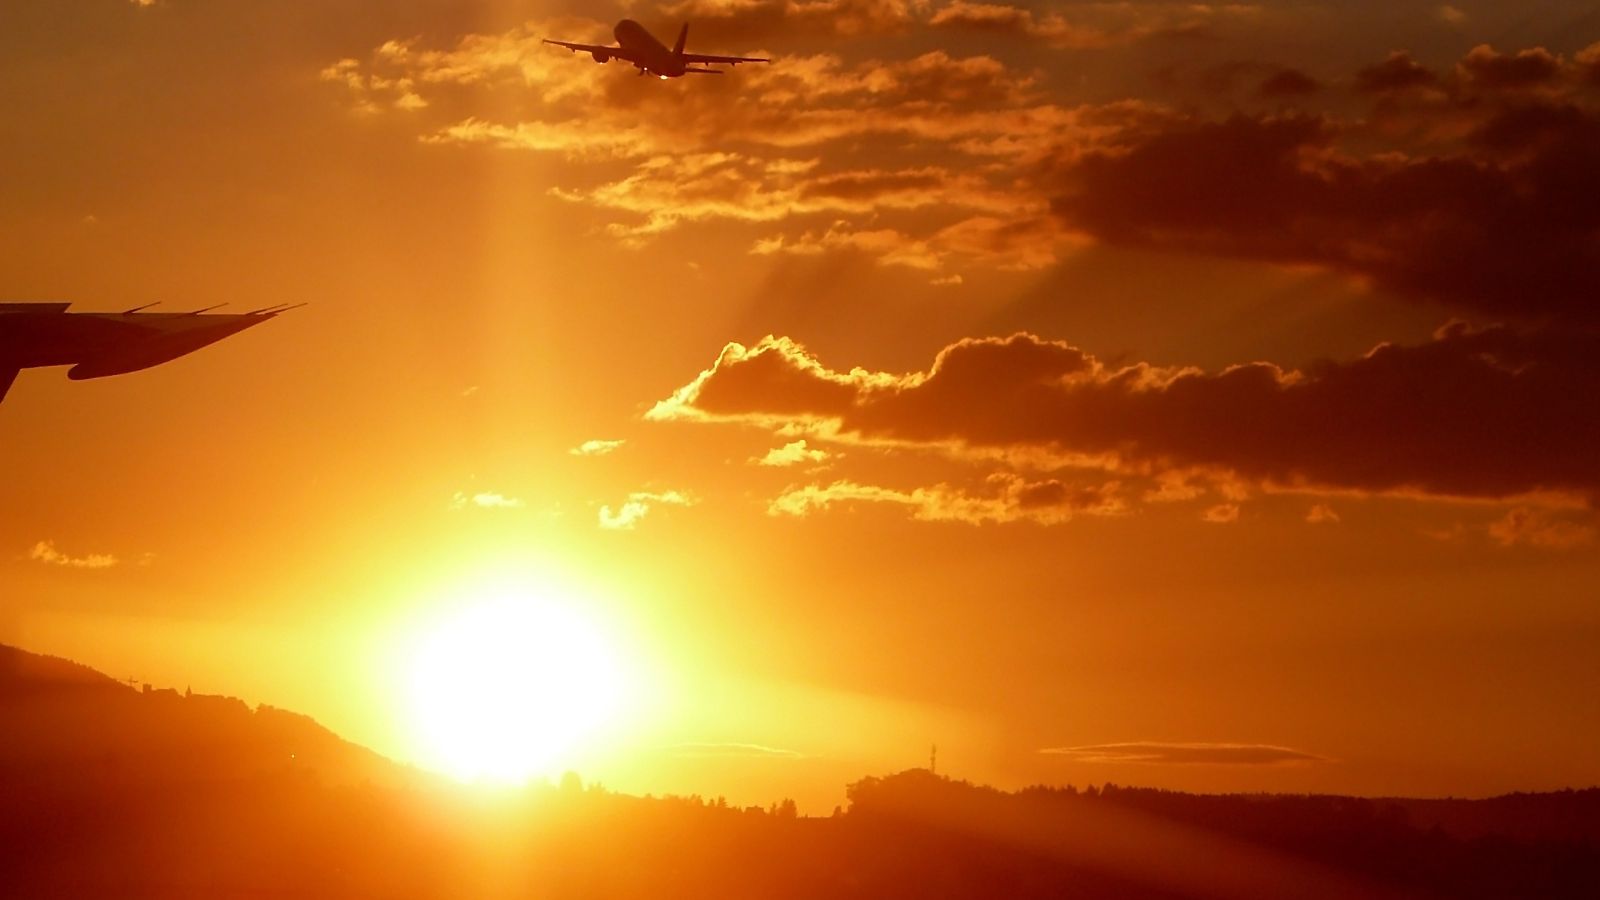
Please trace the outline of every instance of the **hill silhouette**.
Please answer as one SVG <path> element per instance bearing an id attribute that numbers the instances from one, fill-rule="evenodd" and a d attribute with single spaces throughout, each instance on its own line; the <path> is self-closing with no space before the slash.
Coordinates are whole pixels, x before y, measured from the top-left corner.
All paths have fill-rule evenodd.
<path id="1" fill-rule="evenodd" d="M 131 687 L 76 664 L 0 646 L 0 895 L 19 898 L 463 897 L 706 898 L 1083 898 L 1089 900 L 1180 898 L 1600 898 L 1600 791 L 1592 789 L 1475 800 L 1370 799 L 1326 796 L 1202 795 L 1128 787 L 1038 787 L 1008 792 L 912 770 L 848 785 L 848 806 L 823 819 L 798 816 L 791 801 L 743 809 L 698 797 L 636 797 L 584 786 L 576 779 L 491 795 L 455 788 L 344 741 L 304 716 L 224 698 Z"/>

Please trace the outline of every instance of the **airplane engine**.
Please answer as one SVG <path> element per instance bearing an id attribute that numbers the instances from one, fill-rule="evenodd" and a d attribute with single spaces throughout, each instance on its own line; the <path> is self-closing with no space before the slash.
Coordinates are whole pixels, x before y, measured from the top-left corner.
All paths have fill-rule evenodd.
<path id="1" fill-rule="evenodd" d="M 603 64 L 609 62 L 610 58 L 610 55 L 605 53 L 594 53 L 593 58 L 596 63 Z"/>

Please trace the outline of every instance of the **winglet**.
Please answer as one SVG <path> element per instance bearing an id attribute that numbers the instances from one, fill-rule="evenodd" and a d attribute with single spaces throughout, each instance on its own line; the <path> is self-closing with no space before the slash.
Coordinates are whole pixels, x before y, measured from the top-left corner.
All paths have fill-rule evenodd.
<path id="1" fill-rule="evenodd" d="M 19 368 L 9 365 L 0 365 L 0 401 L 2 401 L 12 385 L 19 372 Z"/>
<path id="2" fill-rule="evenodd" d="M 674 55 L 682 55 L 685 49 L 689 25 L 685 22 L 681 29 L 673 48 Z"/>

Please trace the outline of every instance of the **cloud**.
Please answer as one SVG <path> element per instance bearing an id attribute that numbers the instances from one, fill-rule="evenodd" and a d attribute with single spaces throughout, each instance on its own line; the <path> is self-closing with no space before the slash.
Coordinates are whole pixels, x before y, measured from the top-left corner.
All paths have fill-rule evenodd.
<path id="1" fill-rule="evenodd" d="M 1341 520 L 1339 514 L 1331 507 L 1325 504 L 1314 504 L 1306 514 L 1305 521 L 1310 524 L 1338 524 Z"/>
<path id="2" fill-rule="evenodd" d="M 744 758 L 799 759 L 804 758 L 803 754 L 796 751 L 751 743 L 727 742 L 691 742 L 672 745 L 666 748 L 671 755 L 682 758 Z"/>
<path id="3" fill-rule="evenodd" d="M 1357 91 L 1372 94 L 1379 94 L 1434 86 L 1439 80 L 1438 75 L 1415 60 L 1408 51 L 1394 51 L 1381 63 L 1362 68 L 1355 76 L 1355 87 Z"/>
<path id="4" fill-rule="evenodd" d="M 864 253 L 874 257 L 879 265 L 932 271 L 941 269 L 954 258 L 986 263 L 1005 270 L 1030 270 L 1052 265 L 1069 249 L 1081 243 L 1058 223 L 1046 215 L 1007 219 L 986 215 L 964 218 L 922 239 L 890 228 L 855 232 L 846 221 L 837 221 L 824 232 L 807 231 L 795 236 L 778 234 L 757 241 L 750 251 L 758 255 L 784 254 L 806 256 L 845 250 Z M 960 284 L 960 276 L 932 279 L 935 284 Z"/>
<path id="5" fill-rule="evenodd" d="M 861 37 L 899 32 L 912 25 L 921 0 L 682 0 L 662 6 L 662 14 L 677 20 L 704 21 L 716 28 L 718 34 L 732 40 L 761 40 L 799 35 L 824 35 L 838 37 Z"/>
<path id="6" fill-rule="evenodd" d="M 1137 39 L 1138 35 L 1130 31 L 1114 34 L 1101 28 L 1072 24 L 1059 14 L 1036 15 L 1032 9 L 1004 4 L 963 2 L 958 0 L 939 8 L 928 21 L 933 27 L 1018 36 L 1040 40 L 1055 47 L 1078 49 L 1101 48 Z"/>
<path id="7" fill-rule="evenodd" d="M 600 439 L 590 439 L 569 450 L 569 454 L 576 456 L 603 456 L 614 452 L 620 448 L 626 443 L 625 439 L 608 440 Z"/>
<path id="8" fill-rule="evenodd" d="M 526 24 L 499 34 L 469 35 L 447 49 L 428 49 L 415 39 L 386 41 L 363 59 L 343 59 L 323 68 L 322 78 L 344 90 L 353 109 L 367 115 L 405 116 L 428 145 L 556 154 L 578 163 L 630 162 L 632 170 L 605 169 L 603 180 L 572 174 L 550 191 L 556 197 L 612 215 L 604 231 L 631 247 L 690 223 L 726 221 L 758 225 L 816 218 L 756 243 L 757 252 L 808 255 L 862 252 L 887 265 L 934 271 L 953 258 L 1006 268 L 1035 268 L 1053 263 L 1069 231 L 1052 215 L 1038 160 L 1064 158 L 1150 115 L 1138 102 L 1068 108 L 1046 101 L 1040 75 L 985 55 L 956 56 L 939 49 L 900 59 L 845 60 L 834 54 L 782 54 L 771 65 L 741 70 L 736 89 L 709 81 L 688 92 L 638 85 L 603 66 L 582 66 L 538 41 L 541 33 L 604 34 L 600 23 L 578 19 Z M 709 5 L 729 15 L 759 10 L 791 16 L 839 4 L 718 3 Z M 885 213 L 912 213 L 889 225 L 877 220 Z"/>
<path id="9" fill-rule="evenodd" d="M 628 495 L 625 501 L 614 510 L 610 505 L 603 505 L 598 512 L 598 525 L 604 530 L 633 530 L 655 505 L 693 506 L 697 501 L 693 497 L 678 491 L 670 490 L 663 492 L 635 492 Z"/>
<path id="10" fill-rule="evenodd" d="M 1528 321 L 1562 320 L 1600 325 L 1600 238 L 1600 205 L 1577 201 L 1600 193 L 1600 114 L 1569 103 L 1525 103 L 1509 106 L 1470 104 L 1429 113 L 1438 125 L 1467 131 L 1450 155 L 1413 155 L 1391 151 L 1354 157 L 1339 150 L 1342 128 L 1325 117 L 1299 113 L 1265 116 L 1237 115 L 1224 121 L 1172 120 L 1126 148 L 1091 151 L 1063 168 L 1054 210 L 1067 226 L 1108 243 L 1329 268 L 1359 277 L 1403 296 L 1443 303 L 1465 310 Z M 1502 74 L 1491 76 L 1508 84 L 1526 76 Z"/>
<path id="11" fill-rule="evenodd" d="M 752 462 L 762 466 L 773 467 L 787 467 L 805 463 L 819 463 L 828 460 L 832 454 L 818 448 L 808 448 L 806 439 L 800 439 L 786 444 L 781 447 L 771 449 L 762 457 L 752 458 Z"/>
<path id="12" fill-rule="evenodd" d="M 1596 42 L 1577 54 L 1575 59 L 1581 79 L 1591 85 L 1600 85 L 1600 42 Z"/>
<path id="13" fill-rule="evenodd" d="M 942 484 L 903 490 L 842 480 L 825 485 L 814 484 L 788 488 L 769 504 L 768 515 L 802 517 L 840 505 L 889 504 L 906 508 L 915 520 L 934 522 L 958 522 L 973 525 L 1027 521 L 1048 525 L 1067 522 L 1076 514 L 1117 515 L 1127 509 L 1118 495 L 1118 483 L 1073 486 L 1054 479 L 1031 482 L 1011 473 L 997 473 L 988 477 L 986 491 L 970 493 Z"/>
<path id="14" fill-rule="evenodd" d="M 1041 753 L 1064 756 L 1076 762 L 1121 764 L 1281 766 L 1328 762 L 1326 757 L 1286 747 L 1262 744 L 1162 742 L 1129 742 L 1043 749 Z"/>
<path id="15" fill-rule="evenodd" d="M 523 500 L 493 492 L 478 492 L 470 495 L 464 492 L 457 492 L 453 497 L 450 505 L 450 509 L 457 510 L 464 509 L 470 506 L 487 509 L 503 509 L 522 508 L 526 505 Z"/>
<path id="16" fill-rule="evenodd" d="M 693 223 L 727 222 L 766 227 L 751 239 L 756 253 L 779 255 L 865 254 L 885 265 L 938 274 L 954 263 L 1027 271 L 1057 264 L 1074 246 L 1093 241 L 1333 269 L 1397 293 L 1500 317 L 1600 319 L 1591 298 L 1600 288 L 1596 206 L 1576 200 L 1600 190 L 1592 160 L 1600 151 L 1600 117 L 1578 82 L 1600 76 L 1600 49 L 1589 48 L 1570 60 L 1540 48 L 1504 52 L 1477 46 L 1450 69 L 1434 71 L 1403 51 L 1342 81 L 1373 106 L 1366 116 L 1350 111 L 1348 92 L 1328 90 L 1303 71 L 1265 62 L 1224 62 L 1211 75 L 1229 85 L 1247 75 L 1254 91 L 1228 104 L 1238 115 L 1216 122 L 1148 100 L 1065 106 L 1049 77 L 990 55 L 934 50 L 903 58 L 845 59 L 836 54 L 780 54 L 773 63 L 679 91 L 618 76 L 614 66 L 583 65 L 539 41 L 547 33 L 605 40 L 608 26 L 590 18 L 537 21 L 432 49 L 416 38 L 386 40 L 363 58 L 338 59 L 321 71 L 364 114 L 404 117 L 431 146 L 554 154 L 596 166 L 565 170 L 552 195 L 606 215 L 605 232 L 629 247 Z M 910 24 L 1017 34 L 1029 40 L 1092 44 L 1183 31 L 1264 12 L 1246 4 L 1089 3 L 1056 13 L 994 2 L 929 4 L 883 0 L 695 0 L 673 8 L 716 27 L 734 45 L 791 32 L 807 22 L 862 34 L 897 30 Z"/>
<path id="17" fill-rule="evenodd" d="M 90 554 L 82 556 L 71 556 L 58 550 L 53 541 L 43 540 L 34 544 L 28 555 L 28 559 L 48 565 L 79 569 L 96 570 L 110 568 L 118 565 L 120 561 L 116 556 L 108 554 Z"/>
<path id="18" fill-rule="evenodd" d="M 1213 524 L 1231 524 L 1238 521 L 1240 514 L 1239 504 L 1227 503 L 1213 506 L 1204 511 L 1202 517 L 1203 521 Z"/>
<path id="19" fill-rule="evenodd" d="M 1550 511 L 1518 506 L 1487 527 L 1489 535 L 1502 546 L 1509 547 L 1521 545 L 1550 550 L 1567 550 L 1592 543 L 1596 535 L 1596 529 L 1593 525 L 1562 518 Z"/>
<path id="20" fill-rule="evenodd" d="M 1266 76 L 1258 85 L 1258 93 L 1263 97 L 1278 98 L 1302 97 L 1317 93 L 1322 87 L 1318 81 L 1300 70 L 1289 68 L 1281 68 Z"/>
<path id="21" fill-rule="evenodd" d="M 1140 362 L 1112 366 L 1067 343 L 1022 333 L 1003 338 L 964 339 L 941 349 L 928 370 L 903 374 L 831 369 L 791 339 L 769 337 L 752 347 L 729 343 L 712 366 L 646 413 L 650 420 L 745 422 L 832 441 L 941 450 L 974 458 L 1028 459 L 1031 463 L 1096 467 L 1138 478 L 1197 471 L 1259 487 L 1495 499 L 1542 494 L 1600 498 L 1600 421 L 1589 400 L 1600 391 L 1600 334 L 1470 328 L 1454 323 L 1421 345 L 1380 345 L 1358 359 L 1319 362 L 1301 371 L 1255 361 L 1213 371 Z"/>
<path id="22" fill-rule="evenodd" d="M 1094 2 L 1070 5 L 1069 12 L 1040 12 L 1012 4 L 956 1 L 937 8 L 927 22 L 932 27 L 1017 37 L 1037 41 L 1059 49 L 1099 49 L 1130 44 L 1156 37 L 1200 34 L 1225 19 L 1255 16 L 1260 11 L 1256 5 L 1160 2 L 1130 3 Z"/>
<path id="23" fill-rule="evenodd" d="M 1560 58 L 1541 47 L 1526 49 L 1513 54 L 1501 54 L 1488 45 L 1477 45 L 1457 65 L 1456 70 L 1463 83 L 1475 90 L 1522 90 L 1552 85 L 1563 76 L 1565 65 Z"/>

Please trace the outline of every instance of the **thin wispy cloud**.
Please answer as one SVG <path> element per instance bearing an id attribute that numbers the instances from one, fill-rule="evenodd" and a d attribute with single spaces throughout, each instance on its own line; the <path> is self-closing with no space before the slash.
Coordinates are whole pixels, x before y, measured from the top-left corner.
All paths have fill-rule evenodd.
<path id="1" fill-rule="evenodd" d="M 803 517 L 841 507 L 847 508 L 863 505 L 886 505 L 906 509 L 914 519 L 933 522 L 956 522 L 974 525 L 1028 521 L 1046 525 L 1064 523 L 1079 515 L 1119 515 L 1127 510 L 1116 483 L 1072 485 L 1052 478 L 1033 482 L 1015 474 L 999 473 L 989 476 L 979 489 L 962 489 L 943 484 L 904 490 L 841 479 L 826 485 L 791 486 L 769 504 L 768 514 L 777 517 Z"/>
<path id="2" fill-rule="evenodd" d="M 1075 762 L 1117 764 L 1283 766 L 1329 762 L 1326 757 L 1293 748 L 1262 744 L 1191 742 L 1127 742 L 1041 749 L 1040 753 L 1065 757 Z"/>
<path id="3" fill-rule="evenodd" d="M 1528 546 L 1548 550 L 1569 550 L 1594 543 L 1597 532 L 1596 526 L 1586 521 L 1574 521 L 1569 514 L 1526 507 L 1516 507 L 1488 526 L 1487 531 L 1491 538 L 1503 547 Z"/>
<path id="4" fill-rule="evenodd" d="M 512 509 L 523 508 L 526 504 L 522 499 L 493 492 L 486 491 L 469 494 L 462 492 L 457 492 L 453 497 L 450 505 L 451 509 L 459 510 L 471 507 L 486 509 Z"/>
<path id="5" fill-rule="evenodd" d="M 753 743 L 727 742 L 691 742 L 672 745 L 666 749 L 671 755 L 682 758 L 744 758 L 799 759 L 804 758 L 803 754 L 796 751 Z"/>
<path id="6" fill-rule="evenodd" d="M 602 439 L 590 439 L 569 450 L 569 454 L 576 456 L 602 456 L 611 454 L 627 443 L 625 439 L 608 440 Z"/>

